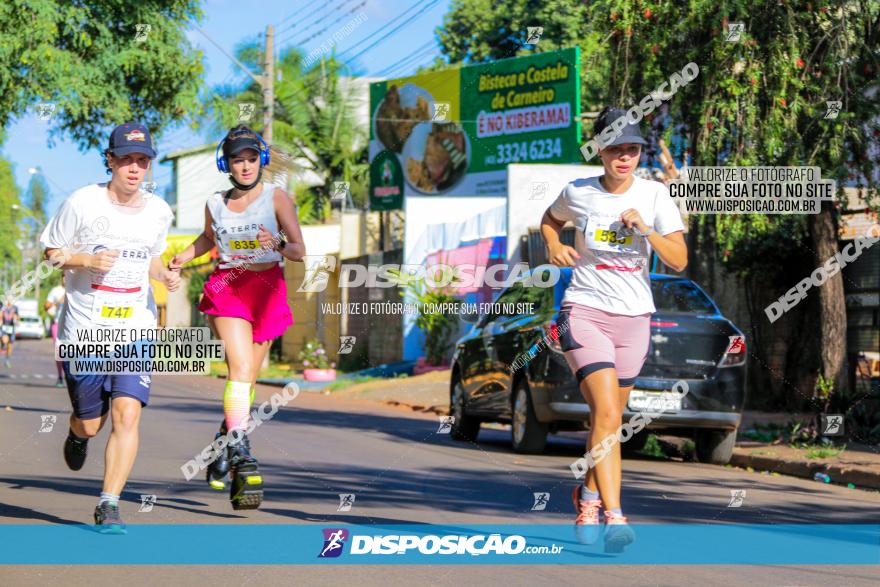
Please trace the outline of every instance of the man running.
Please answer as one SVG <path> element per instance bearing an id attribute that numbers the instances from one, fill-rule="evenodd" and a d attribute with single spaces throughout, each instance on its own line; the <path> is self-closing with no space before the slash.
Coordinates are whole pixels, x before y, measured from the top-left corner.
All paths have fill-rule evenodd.
<path id="1" fill-rule="evenodd" d="M 2 314 L 2 326 L 0 326 L 0 350 L 6 349 L 6 358 L 5 365 L 7 368 L 11 367 L 11 360 L 16 331 L 17 324 L 20 318 L 17 306 L 15 306 L 11 296 L 6 296 L 4 305 L 0 314 Z"/>
<path id="2" fill-rule="evenodd" d="M 142 124 L 127 123 L 114 128 L 104 155 L 110 182 L 87 185 L 73 193 L 62 205 L 40 236 L 46 258 L 65 271 L 65 300 L 60 318 L 58 342 L 79 340 L 84 331 L 91 329 L 109 330 L 156 327 L 157 313 L 149 282 L 150 278 L 163 281 L 171 292 L 179 288 L 179 275 L 164 268 L 160 256 L 166 247 L 166 237 L 172 217 L 171 209 L 164 201 L 143 192 L 139 187 L 156 155 L 148 129 Z M 112 430 L 106 447 L 103 486 L 94 516 L 97 529 L 103 533 L 125 533 L 118 502 L 135 460 L 138 446 L 138 427 L 142 407 L 148 404 L 151 379 L 149 374 L 73 374 L 69 360 L 63 366 L 73 410 L 70 420 L 70 430 L 64 445 L 64 458 L 70 470 L 79 470 L 85 462 L 88 440 L 98 434 L 109 414 L 112 422 Z"/>

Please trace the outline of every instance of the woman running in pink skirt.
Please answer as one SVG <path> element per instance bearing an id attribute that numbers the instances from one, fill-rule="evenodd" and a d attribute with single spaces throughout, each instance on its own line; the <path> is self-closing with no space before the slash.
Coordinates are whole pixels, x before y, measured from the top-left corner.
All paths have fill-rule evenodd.
<path id="1" fill-rule="evenodd" d="M 250 445 L 246 431 L 257 375 L 273 339 L 280 337 L 293 322 L 289 307 L 281 263 L 283 259 L 301 261 L 306 252 L 292 199 L 282 189 L 261 181 L 263 168 L 270 162 L 269 147 L 259 135 L 243 124 L 231 130 L 218 146 L 216 157 L 218 170 L 229 175 L 233 188 L 212 194 L 207 200 L 204 231 L 191 245 L 172 259 L 168 267 L 177 271 L 186 263 L 218 246 L 219 263 L 205 284 L 199 310 L 206 314 L 213 330 L 224 341 L 228 375 L 223 401 L 224 418 L 215 440 L 225 436 L 229 445 L 209 464 L 206 477 L 211 488 L 225 490 L 228 475 L 230 482 L 230 498 L 234 509 L 256 509 L 262 501 L 263 483 L 256 460 L 250 453 Z"/>

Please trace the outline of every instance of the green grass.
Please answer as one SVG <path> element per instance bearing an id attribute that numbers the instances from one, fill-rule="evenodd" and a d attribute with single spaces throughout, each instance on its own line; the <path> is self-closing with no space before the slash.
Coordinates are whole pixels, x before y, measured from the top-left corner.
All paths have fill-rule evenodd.
<path id="1" fill-rule="evenodd" d="M 269 379 L 286 378 L 291 377 L 297 374 L 296 370 L 291 369 L 289 365 L 285 364 L 270 364 L 268 368 L 263 369 L 259 372 L 258 379 Z M 225 362 L 211 362 L 210 375 L 213 376 L 226 377 L 228 374 L 228 369 Z"/>
<path id="2" fill-rule="evenodd" d="M 366 376 L 345 379 L 334 382 L 327 386 L 326 390 L 333 391 L 337 391 L 348 387 L 355 384 L 365 383 L 376 380 L 381 378 Z"/>
<path id="3" fill-rule="evenodd" d="M 694 441 L 690 439 L 685 439 L 683 443 L 681 448 L 682 458 L 687 461 L 696 461 L 695 449 L 696 450 Z"/>
<path id="4" fill-rule="evenodd" d="M 645 455 L 660 458 L 666 458 L 667 456 L 661 446 L 656 436 L 652 434 L 650 434 L 644 446 L 640 452 Z"/>
<path id="5" fill-rule="evenodd" d="M 760 456 L 764 455 L 768 456 L 772 456 L 776 454 L 776 452 L 771 450 L 758 450 L 750 453 L 751 455 Z"/>
<path id="6" fill-rule="evenodd" d="M 838 447 L 833 445 L 827 446 L 817 446 L 805 444 L 791 444 L 792 448 L 799 449 L 804 451 L 804 456 L 809 459 L 823 459 L 836 457 L 845 451 L 846 447 L 845 445 Z"/>

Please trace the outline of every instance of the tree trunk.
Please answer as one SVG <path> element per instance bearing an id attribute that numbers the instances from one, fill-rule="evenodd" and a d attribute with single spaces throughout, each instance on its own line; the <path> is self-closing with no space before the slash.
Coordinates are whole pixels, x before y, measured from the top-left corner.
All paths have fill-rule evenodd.
<path id="1" fill-rule="evenodd" d="M 687 272 L 688 277 L 705 289 L 713 296 L 715 287 L 716 239 L 714 217 L 693 215 L 690 219 L 689 233 L 687 239 L 689 258 Z"/>
<path id="2" fill-rule="evenodd" d="M 820 308 L 819 323 L 821 371 L 822 375 L 834 381 L 834 390 L 839 391 L 845 388 L 847 384 L 846 362 L 847 320 L 842 272 L 838 272 L 814 292 L 818 297 Z M 833 216 L 832 204 L 823 201 L 820 214 L 811 215 L 809 220 L 810 232 L 815 253 L 815 266 L 819 267 L 838 252 L 837 224 Z"/>

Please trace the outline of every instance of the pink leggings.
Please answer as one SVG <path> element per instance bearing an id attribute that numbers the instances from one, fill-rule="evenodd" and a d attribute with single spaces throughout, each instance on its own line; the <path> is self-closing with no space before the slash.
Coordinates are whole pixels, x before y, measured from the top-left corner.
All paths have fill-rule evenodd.
<path id="1" fill-rule="evenodd" d="M 606 368 L 616 368 L 619 387 L 627 387 L 633 385 L 647 357 L 650 339 L 650 313 L 632 316 L 611 313 L 579 304 L 567 302 L 561 306 L 557 325 L 560 336 L 560 345 L 571 368 L 575 374 L 579 385 L 588 376 L 595 371 Z"/>

